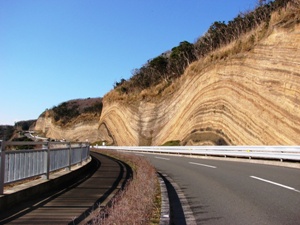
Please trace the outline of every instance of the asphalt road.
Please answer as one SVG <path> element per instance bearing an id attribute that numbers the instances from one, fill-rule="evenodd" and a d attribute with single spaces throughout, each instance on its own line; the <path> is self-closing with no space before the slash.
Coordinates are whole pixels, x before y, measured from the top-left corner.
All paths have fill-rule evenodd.
<path id="1" fill-rule="evenodd" d="M 197 224 L 252 224 L 270 224 L 274 225 L 279 224 L 300 224 L 300 170 L 296 169 L 274 166 L 231 161 L 214 160 L 163 155 L 139 154 L 150 159 L 150 161 L 161 173 L 166 174 L 178 185 L 183 192 L 189 204 L 195 218 Z"/>

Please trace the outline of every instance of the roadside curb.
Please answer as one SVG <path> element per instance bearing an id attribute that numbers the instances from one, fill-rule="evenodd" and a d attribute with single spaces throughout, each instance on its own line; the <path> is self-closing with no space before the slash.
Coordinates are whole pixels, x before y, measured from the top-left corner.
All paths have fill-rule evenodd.
<path id="1" fill-rule="evenodd" d="M 168 193 L 165 182 L 164 181 L 162 178 L 162 174 L 158 173 L 158 177 L 157 175 L 160 184 L 161 194 L 161 210 L 160 225 L 169 225 L 170 223 L 170 209 Z"/>
<path id="2" fill-rule="evenodd" d="M 170 178 L 167 174 L 163 174 L 159 172 L 158 172 L 160 176 L 161 179 L 164 179 L 172 185 L 176 192 L 180 201 L 183 211 L 186 224 L 193 225 L 197 225 L 196 220 L 191 209 L 189 204 L 183 192 L 176 182 L 174 182 L 172 178 Z M 166 192 L 163 192 L 167 194 L 162 196 L 165 198 L 168 197 L 168 199 L 164 201 L 168 201 L 168 212 L 167 211 L 165 211 L 164 212 L 165 213 L 167 212 L 168 214 L 168 216 L 165 216 L 169 219 L 168 220 L 164 220 L 164 217 L 161 217 L 161 221 L 160 225 L 163 225 L 170 224 L 170 219 L 171 215 L 170 214 L 170 210 L 169 199 L 165 181 L 163 181 L 164 183 L 165 188 Z M 163 214 L 163 210 L 166 210 L 166 208 L 167 206 L 162 204 L 162 213 L 161 215 L 167 215 L 167 214 L 164 214 Z"/>

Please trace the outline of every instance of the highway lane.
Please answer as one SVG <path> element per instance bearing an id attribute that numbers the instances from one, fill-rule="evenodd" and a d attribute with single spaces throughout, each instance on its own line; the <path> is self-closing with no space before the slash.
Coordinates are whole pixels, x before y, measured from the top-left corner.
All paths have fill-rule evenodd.
<path id="1" fill-rule="evenodd" d="M 197 224 L 282 224 L 300 224 L 300 170 L 297 169 L 241 162 L 182 157 L 166 155 L 141 154 L 148 158 L 155 167 L 162 173 L 166 174 L 176 182 L 183 192 L 189 203 L 195 217 Z"/>

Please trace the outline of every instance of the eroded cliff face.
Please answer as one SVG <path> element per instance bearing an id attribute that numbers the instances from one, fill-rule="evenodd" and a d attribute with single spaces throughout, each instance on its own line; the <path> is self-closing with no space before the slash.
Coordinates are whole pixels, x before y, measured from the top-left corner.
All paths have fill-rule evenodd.
<path id="1" fill-rule="evenodd" d="M 101 114 L 102 108 L 102 98 L 88 98 L 84 99 L 76 99 L 70 100 L 66 102 L 61 103 L 51 109 L 47 110 L 41 114 L 35 124 L 34 130 L 43 134 L 40 134 L 48 138 L 61 140 L 64 139 L 70 141 L 86 141 L 95 142 L 101 140 L 99 135 L 103 132 L 99 127 L 98 121 Z"/>
<path id="2" fill-rule="evenodd" d="M 125 104 L 121 102 L 109 102 L 104 98 L 103 102 L 104 106 L 99 123 L 101 131 L 100 138 L 110 144 L 121 145 L 160 145 L 171 140 L 179 140 L 184 145 L 206 145 L 210 144 L 247 145 L 300 145 L 300 123 L 300 26 L 296 25 L 289 29 L 277 28 L 267 37 L 254 46 L 251 50 L 212 64 L 204 69 L 196 70 L 200 61 L 191 64 L 181 79 L 179 88 L 175 93 L 161 98 L 160 102 L 150 102 L 143 101 L 130 104 Z"/>
<path id="3" fill-rule="evenodd" d="M 39 117 L 37 121 L 34 129 L 41 132 L 48 138 L 62 140 L 64 139 L 70 141 L 81 141 L 86 142 L 84 141 L 94 142 L 98 141 L 100 136 L 100 131 L 98 128 L 98 117 L 91 119 L 87 120 L 83 120 L 70 126 L 59 126 L 53 122 L 53 117 L 46 112 L 44 115 Z"/>

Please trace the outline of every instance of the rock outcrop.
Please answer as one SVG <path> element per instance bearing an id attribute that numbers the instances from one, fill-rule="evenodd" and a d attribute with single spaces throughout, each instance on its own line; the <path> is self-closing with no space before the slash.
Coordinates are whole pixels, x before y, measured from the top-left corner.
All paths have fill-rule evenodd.
<path id="1" fill-rule="evenodd" d="M 171 140 L 180 140 L 181 144 L 188 145 L 300 145 L 300 123 L 300 25 L 295 25 L 288 28 L 278 27 L 273 30 L 271 34 L 257 43 L 249 50 L 227 58 L 223 60 L 218 60 L 206 67 L 199 70 L 199 65 L 203 62 L 197 61 L 190 65 L 178 82 L 181 82 L 174 94 L 161 97 L 159 102 L 143 101 L 133 103 L 113 102 L 103 99 L 103 109 L 98 126 L 102 131 L 99 137 L 110 144 L 121 145 L 160 145 Z"/>
<path id="2" fill-rule="evenodd" d="M 36 123 L 35 130 L 38 131 L 42 132 L 44 136 L 45 136 L 52 139 L 62 140 L 75 141 L 80 141 L 84 142 L 87 141 L 94 142 L 98 140 L 99 140 L 100 135 L 100 131 L 98 129 L 98 124 L 97 120 L 86 122 L 83 121 L 67 127 L 61 126 L 54 123 L 53 122 L 53 118 L 50 116 L 44 115 L 39 117 Z"/>
<path id="3" fill-rule="evenodd" d="M 300 27 L 299 8 L 289 16 L 282 20 L 268 24 L 268 29 L 264 30 L 263 25 L 246 38 L 243 47 L 243 39 L 237 41 L 230 46 L 225 47 L 189 65 L 182 76 L 164 89 L 160 89 L 156 98 L 150 99 L 146 89 L 136 99 L 128 97 L 127 93 L 119 94 L 117 98 L 111 98 L 113 91 L 104 96 L 101 104 L 91 108 L 86 103 L 92 100 L 82 102 L 80 107 L 76 106 L 77 102 L 72 101 L 54 109 L 52 114 L 48 110 L 37 119 L 35 130 L 41 131 L 48 137 L 55 139 L 65 139 L 75 141 L 106 142 L 111 145 L 161 145 L 172 140 L 183 145 L 300 145 Z M 235 54 L 227 54 L 226 50 L 241 48 L 241 51 L 233 51 Z M 76 118 L 70 120 L 66 115 L 72 115 L 77 108 Z M 93 111 L 87 112 L 86 107 Z M 99 111 L 95 113 L 95 109 Z"/>
<path id="4" fill-rule="evenodd" d="M 34 129 L 36 131 L 42 133 L 42 135 L 48 138 L 62 140 L 64 139 L 70 141 L 84 141 L 95 142 L 101 139 L 100 138 L 101 130 L 98 129 L 99 127 L 98 121 L 101 114 L 102 106 L 102 98 L 89 98 L 85 99 L 81 99 L 71 100 L 67 102 L 62 103 L 58 106 L 46 111 L 40 116 L 36 122 Z"/>

